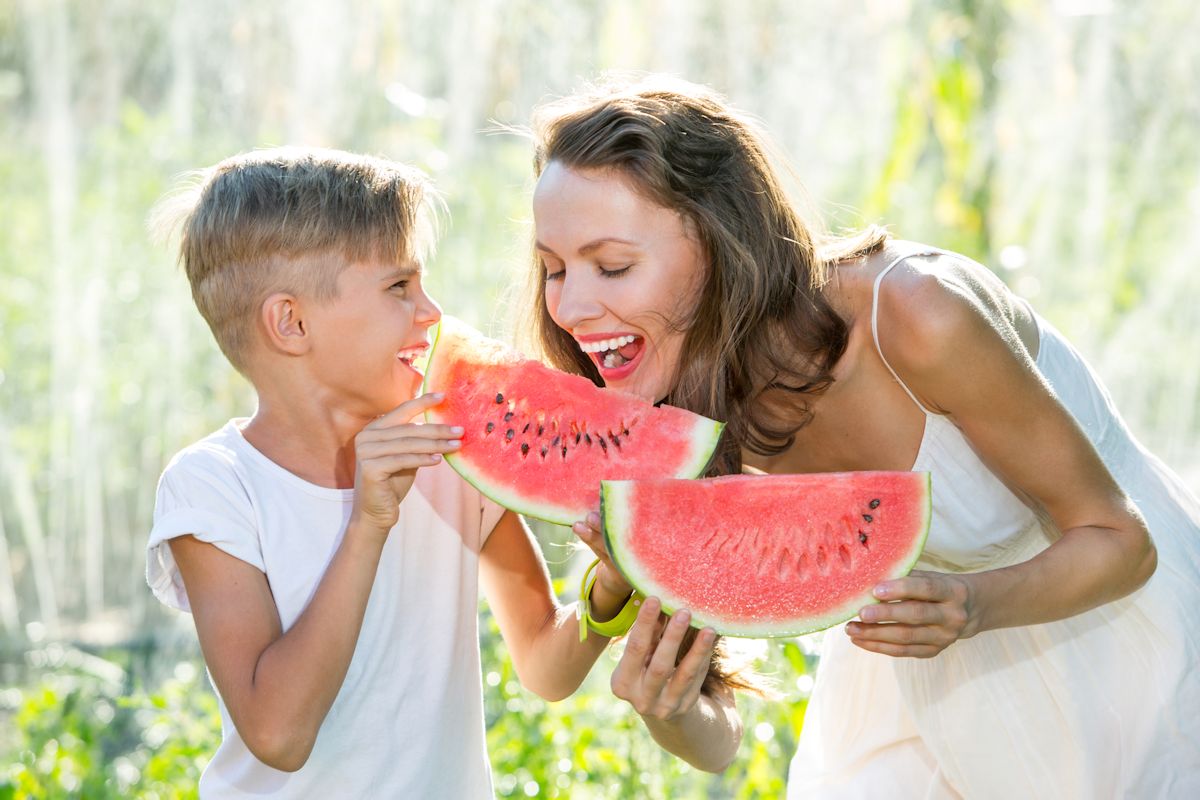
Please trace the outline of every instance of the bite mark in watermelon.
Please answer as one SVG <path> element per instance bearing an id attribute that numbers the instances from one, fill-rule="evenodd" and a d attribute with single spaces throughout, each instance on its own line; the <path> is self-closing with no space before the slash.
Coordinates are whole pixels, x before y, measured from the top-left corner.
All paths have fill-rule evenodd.
<path id="1" fill-rule="evenodd" d="M 602 488 L 602 521 L 607 546 L 618 569 L 641 593 L 658 597 L 669 614 L 686 607 L 692 614 L 692 624 L 732 636 L 755 637 L 793 636 L 826 628 L 856 616 L 863 606 L 876 602 L 871 593 L 876 583 L 908 574 L 918 559 L 927 536 L 931 511 L 931 492 L 928 472 L 857 472 L 761 476 L 741 475 L 702 480 L 605 481 Z"/>
<path id="2" fill-rule="evenodd" d="M 521 513 L 567 526 L 598 507 L 601 480 L 664 477 L 690 478 L 702 473 L 709 463 L 724 424 L 671 406 L 657 406 L 627 393 L 601 388 L 584 378 L 554 370 L 480 334 L 462 321 L 444 315 L 438 327 L 425 371 L 424 392 L 445 392 L 445 401 L 426 413 L 426 421 L 463 426 L 462 447 L 445 459 L 463 477 L 493 501 Z"/>

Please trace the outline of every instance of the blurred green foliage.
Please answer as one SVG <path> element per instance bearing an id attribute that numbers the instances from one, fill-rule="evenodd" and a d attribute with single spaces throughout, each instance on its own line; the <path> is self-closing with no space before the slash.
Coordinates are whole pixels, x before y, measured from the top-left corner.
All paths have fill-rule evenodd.
<path id="1" fill-rule="evenodd" d="M 738 701 L 748 730 L 735 763 L 720 777 L 698 772 L 655 745 L 631 707 L 608 694 L 607 679 L 617 655 L 604 655 L 581 690 L 563 702 L 549 703 L 521 689 L 494 620 L 485 613 L 481 640 L 488 745 L 497 796 L 573 799 L 640 798 L 668 800 L 751 799 L 782 797 L 788 762 L 803 719 L 813 659 L 797 642 L 755 643 L 747 658 L 778 687 L 777 700 L 743 697 Z M 220 741 L 220 721 L 216 701 L 199 660 L 180 661 L 169 678 L 149 687 L 130 688 L 121 652 L 108 653 L 109 660 L 56 644 L 29 653 L 31 662 L 49 669 L 31 687 L 0 691 L 0 719 L 10 718 L 13 732 L 0 738 L 0 800 L 143 799 L 171 800 L 195 797 L 198 777 Z"/>

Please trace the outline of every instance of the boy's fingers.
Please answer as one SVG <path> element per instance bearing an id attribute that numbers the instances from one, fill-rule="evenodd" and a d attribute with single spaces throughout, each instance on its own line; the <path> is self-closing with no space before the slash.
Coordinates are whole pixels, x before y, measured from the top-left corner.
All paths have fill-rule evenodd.
<path id="1" fill-rule="evenodd" d="M 443 453 L 454 452 L 461 446 L 461 442 L 457 440 L 403 438 L 392 441 L 380 442 L 369 442 L 359 446 L 356 452 L 359 462 L 364 464 L 373 460 L 406 454 L 427 453 Z"/>
<path id="2" fill-rule="evenodd" d="M 360 441 L 384 441 L 393 439 L 414 437 L 425 438 L 460 438 L 464 431 L 462 427 L 442 424 L 400 423 L 399 424 L 375 428 L 365 427 L 356 438 Z"/>
<path id="3" fill-rule="evenodd" d="M 420 413 L 439 404 L 444 398 L 444 393 L 439 392 L 422 395 L 402 403 L 392 410 L 368 423 L 365 429 L 373 429 L 392 426 L 398 423 L 407 422 Z"/>
<path id="4" fill-rule="evenodd" d="M 363 465 L 362 472 L 363 476 L 369 479 L 381 480 L 392 477 L 398 473 L 436 464 L 443 458 L 440 453 L 410 453 L 378 458 Z"/>

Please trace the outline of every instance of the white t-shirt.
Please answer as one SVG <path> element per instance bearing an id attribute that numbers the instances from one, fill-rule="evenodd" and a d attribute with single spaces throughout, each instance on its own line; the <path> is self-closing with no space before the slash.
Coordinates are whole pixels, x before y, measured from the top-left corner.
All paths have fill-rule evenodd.
<path id="1" fill-rule="evenodd" d="M 267 767 L 249 752 L 221 702 L 223 740 L 200 780 L 201 798 L 337 798 L 494 798 L 485 743 L 477 612 L 479 551 L 503 512 L 443 464 L 420 470 L 384 547 L 355 651 L 344 682 L 320 729 L 308 762 L 293 774 Z M 190 611 L 182 580 L 167 541 L 188 533 L 264 571 L 286 632 L 306 607 L 340 541 L 352 508 L 353 491 L 318 487 L 281 468 L 249 444 L 239 432 L 246 420 L 231 420 L 223 428 L 177 454 L 161 476 L 148 549 L 147 579 L 157 598 L 173 608 Z"/>

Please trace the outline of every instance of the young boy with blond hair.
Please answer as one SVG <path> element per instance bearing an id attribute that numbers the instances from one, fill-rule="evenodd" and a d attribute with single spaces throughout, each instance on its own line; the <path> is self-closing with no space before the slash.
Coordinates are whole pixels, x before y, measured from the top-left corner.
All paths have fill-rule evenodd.
<path id="1" fill-rule="evenodd" d="M 176 455 L 161 477 L 148 549 L 147 581 L 164 604 L 192 613 L 206 664 L 220 700 L 223 740 L 199 782 L 202 798 L 305 797 L 492 798 L 485 746 L 477 623 L 477 591 L 482 586 L 523 685 L 549 700 L 565 697 L 578 687 L 608 640 L 594 635 L 580 643 L 573 608 L 559 607 L 536 544 L 518 517 L 488 502 L 447 467 L 441 456 L 458 448 L 461 428 L 419 422 L 440 395 L 416 396 L 422 376 L 412 368 L 441 312 L 422 287 L 424 256 L 432 242 L 432 191 L 419 171 L 391 162 L 334 151 L 276 148 L 237 156 L 208 169 L 193 190 L 163 206 L 182 231 L 180 256 L 197 306 L 227 358 L 254 385 L 258 407 L 249 419 L 238 418 Z M 591 599 L 599 617 L 610 615 L 625 601 L 597 587 Z"/>

